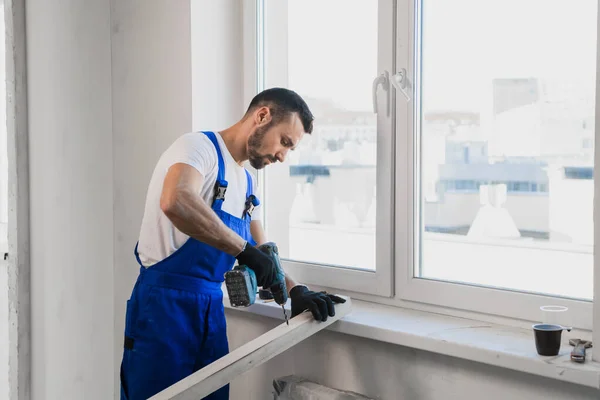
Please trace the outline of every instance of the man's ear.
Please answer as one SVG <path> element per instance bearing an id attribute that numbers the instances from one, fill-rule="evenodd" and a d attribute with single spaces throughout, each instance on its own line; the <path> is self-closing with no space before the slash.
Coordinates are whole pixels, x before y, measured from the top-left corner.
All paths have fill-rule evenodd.
<path id="1" fill-rule="evenodd" d="M 263 126 L 269 123 L 270 122 L 272 117 L 270 113 L 270 109 L 268 107 L 264 106 L 259 108 L 255 114 L 255 121 L 258 126 Z"/>

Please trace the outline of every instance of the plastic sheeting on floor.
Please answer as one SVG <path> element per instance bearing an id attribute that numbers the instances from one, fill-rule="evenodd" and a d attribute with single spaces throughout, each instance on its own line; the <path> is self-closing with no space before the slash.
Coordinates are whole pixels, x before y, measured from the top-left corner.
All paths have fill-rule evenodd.
<path id="1" fill-rule="evenodd" d="M 274 392 L 274 400 L 376 400 L 356 393 L 333 389 L 299 377 L 293 376 L 288 376 L 273 380 Z"/>

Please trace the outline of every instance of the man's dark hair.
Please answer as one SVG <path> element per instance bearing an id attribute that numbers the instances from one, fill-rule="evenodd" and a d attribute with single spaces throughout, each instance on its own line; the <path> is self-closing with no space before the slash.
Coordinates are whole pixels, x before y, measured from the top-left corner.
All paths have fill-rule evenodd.
<path id="1" fill-rule="evenodd" d="M 295 92 L 291 90 L 283 88 L 271 88 L 263 91 L 256 95 L 252 100 L 246 112 L 246 116 L 253 110 L 259 107 L 268 106 L 272 119 L 271 123 L 275 125 L 290 117 L 292 113 L 297 113 L 302 123 L 305 133 L 312 133 L 314 117 L 305 101 Z"/>

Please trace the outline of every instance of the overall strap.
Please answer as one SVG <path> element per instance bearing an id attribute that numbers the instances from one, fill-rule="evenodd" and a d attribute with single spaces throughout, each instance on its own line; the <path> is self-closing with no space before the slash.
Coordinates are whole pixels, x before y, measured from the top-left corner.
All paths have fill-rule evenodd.
<path id="1" fill-rule="evenodd" d="M 228 184 L 228 183 L 225 179 L 225 166 L 224 161 L 215 133 L 209 131 L 205 131 L 204 134 L 210 139 L 214 146 L 217 154 L 218 160 L 218 168 L 217 177 L 214 190 L 214 199 L 212 205 L 212 210 L 221 210 L 225 198 L 225 194 Z"/>
<path id="2" fill-rule="evenodd" d="M 246 198 L 250 197 L 253 193 L 253 182 L 252 177 L 248 170 L 245 170 L 246 175 L 247 179 L 247 185 Z"/>
<path id="3" fill-rule="evenodd" d="M 137 241 L 134 250 L 134 254 L 137 261 L 141 268 L 143 265 L 141 261 L 139 256 L 138 247 L 139 241 Z"/>
<path id="4" fill-rule="evenodd" d="M 259 200 L 253 193 L 253 183 L 251 174 L 246 169 L 245 171 L 247 179 L 247 183 L 246 200 L 244 213 L 243 217 L 244 219 L 248 218 L 251 219 L 252 211 L 253 213 L 254 208 L 260 204 Z"/>

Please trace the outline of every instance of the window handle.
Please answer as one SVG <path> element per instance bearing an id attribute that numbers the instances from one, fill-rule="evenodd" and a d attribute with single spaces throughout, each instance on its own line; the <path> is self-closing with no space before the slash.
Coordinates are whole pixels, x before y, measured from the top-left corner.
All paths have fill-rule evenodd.
<path id="1" fill-rule="evenodd" d="M 378 112 L 378 98 L 377 94 L 378 88 L 380 84 L 384 91 L 389 94 L 389 75 L 388 71 L 383 71 L 379 76 L 374 79 L 372 87 L 373 105 L 373 112 L 377 114 Z M 386 96 L 386 115 L 389 116 L 390 112 L 390 105 L 389 96 Z"/>
<path id="2" fill-rule="evenodd" d="M 408 80 L 407 72 L 405 68 L 402 68 L 399 72 L 393 75 L 391 81 L 392 85 L 403 94 L 407 102 L 411 99 L 409 92 L 411 86 Z"/>

